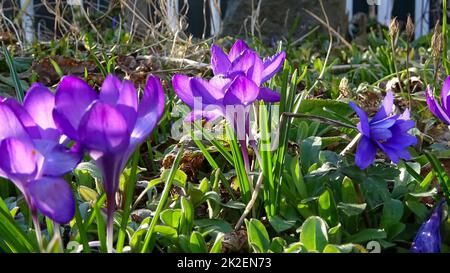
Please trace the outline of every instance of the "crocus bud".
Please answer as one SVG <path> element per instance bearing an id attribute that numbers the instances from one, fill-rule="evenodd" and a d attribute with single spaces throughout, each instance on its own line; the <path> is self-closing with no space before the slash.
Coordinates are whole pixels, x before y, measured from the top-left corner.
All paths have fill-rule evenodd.
<path id="1" fill-rule="evenodd" d="M 413 253 L 439 253 L 441 244 L 441 237 L 440 230 L 442 218 L 443 210 L 443 205 L 445 204 L 445 200 L 441 200 L 435 207 L 430 217 L 427 221 L 423 223 L 419 230 L 413 243 L 410 251 Z"/>
<path id="2" fill-rule="evenodd" d="M 348 97 L 350 92 L 349 83 L 348 79 L 345 77 L 341 79 L 339 86 L 339 90 L 343 97 Z"/>
<path id="3" fill-rule="evenodd" d="M 434 33 L 432 37 L 431 44 L 433 57 L 437 58 L 438 57 L 439 57 L 442 51 L 443 45 L 442 41 L 441 28 L 439 21 L 435 24 Z"/>
<path id="4" fill-rule="evenodd" d="M 397 18 L 398 17 L 394 17 L 391 21 L 389 28 L 389 34 L 392 40 L 394 41 L 396 38 L 398 34 L 399 30 L 399 24 Z"/>
<path id="5" fill-rule="evenodd" d="M 406 35 L 408 40 L 411 41 L 414 36 L 415 28 L 415 26 L 412 20 L 411 16 L 408 16 L 407 20 L 406 29 Z"/>

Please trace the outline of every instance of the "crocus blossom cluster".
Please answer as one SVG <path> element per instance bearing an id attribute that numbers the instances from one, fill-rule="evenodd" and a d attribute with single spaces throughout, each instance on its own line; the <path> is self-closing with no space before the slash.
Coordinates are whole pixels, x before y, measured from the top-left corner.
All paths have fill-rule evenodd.
<path id="1" fill-rule="evenodd" d="M 367 114 L 353 102 L 350 102 L 350 105 L 359 117 L 360 121 L 357 126 L 362 136 L 357 148 L 355 162 L 359 168 L 364 169 L 371 165 L 376 156 L 377 149 L 383 151 L 395 164 L 401 159 L 409 160 L 411 156 L 407 148 L 417 143 L 417 138 L 407 132 L 415 126 L 415 121 L 410 119 L 410 113 L 407 108 L 402 114 L 393 114 L 393 106 L 394 96 L 392 92 L 388 92 L 379 110 L 373 118 L 369 121 Z"/>
<path id="2" fill-rule="evenodd" d="M 443 211 L 443 207 L 445 203 L 445 200 L 441 200 L 435 207 L 430 217 L 427 221 L 422 224 L 413 242 L 412 246 L 410 250 L 413 253 L 439 253 L 441 249 L 441 236 L 440 231 L 442 219 Z"/>
<path id="3" fill-rule="evenodd" d="M 73 170 L 80 161 L 82 155 L 77 145 L 69 149 L 62 141 L 62 135 L 56 126 L 52 114 L 55 102 L 54 94 L 41 84 L 33 84 L 29 89 L 22 105 L 12 98 L 4 99 L 0 102 L 0 119 L 3 123 L 0 127 L 0 153 L 3 157 L 0 161 L 0 176 L 10 180 L 21 190 L 34 218 L 36 219 L 38 210 L 46 216 L 59 223 L 67 223 L 73 218 L 75 210 L 75 203 L 70 185 L 60 177 Z"/>
<path id="4" fill-rule="evenodd" d="M 429 84 L 426 91 L 426 101 L 428 106 L 430 110 L 434 115 L 445 123 L 450 125 L 450 75 L 444 82 L 441 91 L 441 106 L 435 98 L 433 91 Z"/>
<path id="5" fill-rule="evenodd" d="M 211 64 L 214 75 L 210 80 L 178 74 L 174 76 L 172 82 L 174 90 L 180 99 L 194 110 L 187 117 L 188 122 L 203 118 L 209 121 L 221 117 L 231 118 L 230 114 L 226 111 L 232 106 L 242 106 L 246 109 L 250 105 L 257 99 L 269 102 L 276 102 L 280 100 L 280 94 L 266 87 L 263 87 L 262 84 L 272 78 L 280 69 L 284 63 L 285 53 L 281 52 L 271 57 L 262 60 L 255 51 L 249 48 L 247 44 L 242 40 L 238 40 L 232 47 L 227 55 L 218 45 L 213 45 L 211 51 Z"/>
<path id="6" fill-rule="evenodd" d="M 102 174 L 104 189 L 107 195 L 108 215 L 108 247 L 111 248 L 112 240 L 112 224 L 115 201 L 115 194 L 118 189 L 120 176 L 129 158 L 137 147 L 152 131 L 163 114 L 164 108 L 164 93 L 160 80 L 153 76 L 149 77 L 145 86 L 142 98 L 139 103 L 138 94 L 133 84 L 128 80 L 121 81 L 113 75 L 108 75 L 104 81 L 98 95 L 85 81 L 73 76 L 67 76 L 63 78 L 57 88 L 55 98 L 55 107 L 53 111 L 53 116 L 58 127 L 64 134 L 74 141 L 94 159 Z"/>

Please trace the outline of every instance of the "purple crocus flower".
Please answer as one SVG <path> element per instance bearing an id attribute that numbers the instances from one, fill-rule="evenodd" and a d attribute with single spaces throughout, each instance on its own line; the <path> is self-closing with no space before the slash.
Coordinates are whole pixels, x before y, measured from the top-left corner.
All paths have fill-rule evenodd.
<path id="1" fill-rule="evenodd" d="M 429 84 L 426 91 L 426 101 L 429 108 L 432 113 L 446 124 L 450 124 L 450 75 L 444 82 L 441 91 L 441 106 L 437 101 L 434 96 L 433 91 Z"/>
<path id="2" fill-rule="evenodd" d="M 410 114 L 409 109 L 405 110 L 403 114 L 399 115 L 392 114 L 394 97 L 392 92 L 388 91 L 380 109 L 373 118 L 369 121 L 367 114 L 354 103 L 350 101 L 350 105 L 360 118 L 360 121 L 357 127 L 362 136 L 357 148 L 355 160 L 357 166 L 361 169 L 367 168 L 375 159 L 377 149 L 382 150 L 395 164 L 401 159 L 409 160 L 411 156 L 407 148 L 417 143 L 417 138 L 407 133 L 416 125 L 414 121 L 410 119 Z"/>
<path id="3" fill-rule="evenodd" d="M 278 102 L 280 99 L 280 94 L 266 87 L 261 87 L 262 84 L 271 79 L 283 66 L 286 55 L 284 51 L 278 53 L 263 60 L 259 57 L 257 53 L 251 49 L 249 47 L 243 40 L 237 40 L 230 50 L 230 51 L 227 55 L 218 45 L 212 45 L 211 50 L 211 64 L 214 75 L 220 75 L 232 79 L 239 75 L 243 75 L 254 82 L 257 86 L 261 88 L 257 98 L 269 102 Z"/>
<path id="4" fill-rule="evenodd" d="M 226 108 L 232 106 L 249 106 L 257 99 L 269 102 L 276 102 L 280 100 L 280 94 L 266 87 L 260 86 L 274 76 L 283 65 L 285 57 L 285 53 L 281 52 L 263 60 L 241 40 L 237 40 L 227 55 L 218 45 L 213 45 L 211 50 L 212 54 L 211 63 L 212 69 L 215 76 L 208 81 L 198 77 L 190 77 L 180 74 L 174 76 L 172 82 L 174 90 L 180 99 L 194 110 L 188 115 L 187 120 L 193 121 L 204 117 L 207 121 L 213 120 L 221 116 L 231 118 L 226 112 Z"/>
<path id="5" fill-rule="evenodd" d="M 128 80 L 121 81 L 113 75 L 108 75 L 104 81 L 98 95 L 85 81 L 73 76 L 67 76 L 63 78 L 57 88 L 56 95 L 56 103 L 53 115 L 57 125 L 63 133 L 73 140 L 84 149 L 88 151 L 91 157 L 96 163 L 102 173 L 104 189 L 107 195 L 108 239 L 108 250 L 112 251 L 112 225 L 115 202 L 115 194 L 118 190 L 120 176 L 129 158 L 136 148 L 144 141 L 154 128 L 163 114 L 164 108 L 164 93 L 160 80 L 156 77 L 150 76 L 147 81 L 140 104 L 138 100 L 138 94 L 133 84 Z"/>
<path id="6" fill-rule="evenodd" d="M 413 242 L 411 247 L 410 252 L 415 253 L 440 253 L 441 239 L 440 229 L 441 225 L 443 209 L 443 205 L 445 204 L 445 200 L 441 200 L 435 207 L 430 217 L 427 221 L 422 224 Z"/>
<path id="7" fill-rule="evenodd" d="M 0 153 L 2 157 L 0 164 L 0 176 L 11 180 L 21 191 L 31 211 L 32 217 L 37 225 L 37 210 L 57 223 L 67 223 L 73 218 L 75 210 L 75 202 L 70 185 L 60 177 L 74 169 L 81 159 L 81 154 L 75 145 L 71 150 L 61 144 L 61 134 L 56 127 L 52 115 L 55 99 L 54 94 L 43 85 L 35 83 L 29 89 L 22 105 L 12 98 L 3 99 L 0 103 L 0 118 L 2 125 L 0 129 Z"/>

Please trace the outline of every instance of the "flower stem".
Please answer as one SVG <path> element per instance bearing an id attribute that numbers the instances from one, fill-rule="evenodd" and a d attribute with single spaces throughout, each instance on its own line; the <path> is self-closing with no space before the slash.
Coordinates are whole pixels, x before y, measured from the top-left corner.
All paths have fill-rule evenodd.
<path id="1" fill-rule="evenodd" d="M 132 166 L 131 173 L 126 185 L 125 196 L 125 202 L 121 222 L 118 239 L 116 245 L 116 251 L 120 253 L 123 249 L 126 234 L 126 230 L 128 223 L 128 221 L 131 211 L 132 202 L 134 191 L 136 184 L 137 169 L 139 160 L 139 148 L 137 148 L 134 154 L 132 161 Z M 151 154 L 151 149 L 150 152 Z"/>
<path id="2" fill-rule="evenodd" d="M 253 190 L 253 184 L 252 180 L 250 176 L 250 166 L 249 159 L 248 148 L 245 140 L 239 140 L 241 150 L 244 163 L 245 171 L 246 169 L 246 174 L 248 178 L 250 189 L 251 193 Z"/>
<path id="3" fill-rule="evenodd" d="M 43 241 L 42 234 L 38 218 L 37 213 L 32 212 L 32 217 L 33 223 L 35 230 L 36 236 L 40 251 L 42 252 L 46 252 L 45 251 L 43 244 Z"/>
<path id="4" fill-rule="evenodd" d="M 115 202 L 114 198 L 115 198 L 114 194 L 109 194 L 108 198 L 107 199 L 107 214 L 106 235 L 106 240 L 107 252 L 112 254 L 113 250 L 113 233 L 114 213 L 114 206 Z"/>
<path id="5" fill-rule="evenodd" d="M 366 201 L 359 185 L 360 184 L 352 180 L 357 196 L 359 200 L 358 200 L 360 204 L 362 204 L 366 203 Z M 364 221 L 366 225 L 367 228 L 370 228 L 372 225 L 367 209 L 365 209 L 363 213 Z"/>
<path id="6" fill-rule="evenodd" d="M 150 243 L 154 236 L 154 229 L 159 218 L 160 213 L 165 205 L 169 195 L 173 182 L 176 172 L 177 174 L 178 167 L 181 161 L 184 149 L 184 146 L 180 146 L 179 150 L 173 164 L 163 190 L 160 200 L 158 204 L 154 215 L 151 221 L 145 237 L 143 246 L 140 253 L 146 253 L 149 248 Z M 151 247 L 150 250 L 151 252 Z"/>
<path id="7" fill-rule="evenodd" d="M 235 226 L 234 230 L 239 230 L 243 223 L 245 219 L 252 209 L 256 201 L 263 182 L 263 177 L 264 179 L 263 173 L 261 172 L 258 179 L 250 201 L 248 203 L 243 213 L 238 221 Z M 259 162 L 260 166 L 262 166 L 262 160 L 260 156 L 258 148 L 255 141 L 250 141 L 250 142 Z"/>

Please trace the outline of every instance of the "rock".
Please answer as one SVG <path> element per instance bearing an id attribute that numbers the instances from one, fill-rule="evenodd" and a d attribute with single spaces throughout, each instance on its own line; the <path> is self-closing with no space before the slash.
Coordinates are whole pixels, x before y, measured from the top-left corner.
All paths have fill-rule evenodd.
<path id="1" fill-rule="evenodd" d="M 301 18 L 297 28 L 293 33 L 294 38 L 298 38 L 307 33 L 311 26 L 321 24 L 302 9 L 304 8 L 309 10 L 323 19 L 324 19 L 319 2 L 307 0 L 279 0 L 275 1 L 267 0 L 261 0 L 260 10 L 258 20 L 260 26 L 259 30 L 254 32 L 255 35 L 260 37 L 264 42 L 269 43 L 274 39 L 276 40 L 282 37 L 287 37 L 297 18 Z M 256 10 L 259 0 L 228 0 L 223 23 L 222 36 L 241 36 L 251 33 L 252 1 L 254 6 L 254 10 Z M 347 24 L 347 18 L 345 10 L 345 1 L 339 0 L 324 0 L 324 5 L 330 21 L 331 26 L 338 31 L 344 29 Z M 326 28 L 321 29 L 326 30 Z"/>

